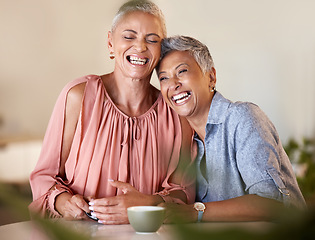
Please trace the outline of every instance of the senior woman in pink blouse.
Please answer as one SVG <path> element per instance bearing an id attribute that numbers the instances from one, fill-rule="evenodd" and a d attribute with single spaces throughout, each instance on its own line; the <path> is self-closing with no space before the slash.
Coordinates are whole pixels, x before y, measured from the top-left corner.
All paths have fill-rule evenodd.
<path id="1" fill-rule="evenodd" d="M 112 28 L 108 35 L 108 45 L 110 56 L 115 62 L 114 72 L 100 76 L 92 75 L 85 76 L 68 83 L 60 94 L 52 114 L 45 136 L 39 160 L 30 177 L 30 181 L 33 193 L 33 201 L 30 206 L 30 210 L 47 217 L 63 217 L 68 220 L 79 219 L 87 219 L 86 213 L 90 213 L 103 224 L 121 224 L 128 223 L 126 210 L 128 206 L 141 205 L 156 205 L 162 202 L 179 202 L 192 203 L 195 197 L 194 182 L 187 172 L 181 170 L 190 167 L 190 148 L 192 133 L 188 124 L 183 120 L 165 103 L 160 92 L 150 84 L 151 75 L 159 60 L 161 41 L 166 35 L 164 18 L 159 8 L 150 1 L 129 1 L 122 6 L 113 20 Z"/>

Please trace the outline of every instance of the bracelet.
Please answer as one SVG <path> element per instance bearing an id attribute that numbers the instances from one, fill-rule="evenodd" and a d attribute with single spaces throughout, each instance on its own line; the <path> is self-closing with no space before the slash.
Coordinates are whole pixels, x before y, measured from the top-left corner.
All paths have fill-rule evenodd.
<path id="1" fill-rule="evenodd" d="M 183 204 L 187 204 L 181 200 L 182 199 L 171 197 L 170 195 L 170 191 L 169 191 L 165 189 L 163 191 L 156 193 L 154 193 L 154 195 L 158 195 L 162 198 L 165 203 L 172 203 Z"/>
<path id="2" fill-rule="evenodd" d="M 156 193 L 154 193 L 154 195 L 158 195 L 162 198 L 165 203 L 172 203 L 174 202 L 172 197 L 168 196 L 170 195 L 170 192 L 168 190 L 164 189 L 163 191 Z"/>

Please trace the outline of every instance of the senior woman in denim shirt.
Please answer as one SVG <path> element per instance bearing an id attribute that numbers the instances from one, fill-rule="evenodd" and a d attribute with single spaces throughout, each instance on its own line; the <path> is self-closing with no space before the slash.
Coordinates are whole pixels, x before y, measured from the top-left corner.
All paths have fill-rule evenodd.
<path id="1" fill-rule="evenodd" d="M 197 188 L 196 203 L 192 205 L 167 205 L 170 213 L 176 213 L 181 219 L 186 218 L 187 221 L 242 221 L 271 220 L 273 216 L 272 210 L 274 206 L 293 206 L 299 208 L 304 208 L 305 202 L 298 185 L 289 160 L 281 144 L 277 131 L 269 119 L 257 105 L 247 102 L 232 102 L 224 97 L 215 89 L 216 81 L 216 73 L 210 53 L 207 47 L 196 39 L 183 36 L 175 36 L 164 40 L 162 44 L 162 53 L 161 61 L 157 69 L 162 94 L 166 102 L 180 115 L 185 117 L 195 131 L 194 139 L 197 144 Z"/>

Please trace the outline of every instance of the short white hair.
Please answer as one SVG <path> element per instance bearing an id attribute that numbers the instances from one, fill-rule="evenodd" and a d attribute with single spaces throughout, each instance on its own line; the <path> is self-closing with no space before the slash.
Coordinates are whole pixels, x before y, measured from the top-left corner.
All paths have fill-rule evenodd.
<path id="1" fill-rule="evenodd" d="M 116 28 L 120 20 L 127 14 L 131 12 L 135 12 L 138 11 L 148 13 L 152 15 L 157 17 L 160 20 L 162 29 L 163 37 L 163 38 L 167 36 L 167 32 L 166 28 L 165 19 L 163 14 L 161 10 L 157 5 L 150 1 L 146 0 L 131 0 L 122 5 L 119 9 L 113 20 L 111 29 L 112 33 Z"/>
<path id="2" fill-rule="evenodd" d="M 204 73 L 208 72 L 206 71 L 211 71 L 214 66 L 214 63 L 211 55 L 207 46 L 196 39 L 195 39 L 191 37 L 179 35 L 163 39 L 161 47 L 161 60 L 170 52 L 175 50 L 176 51 L 187 51 L 192 55 L 199 66 L 203 72 Z"/>

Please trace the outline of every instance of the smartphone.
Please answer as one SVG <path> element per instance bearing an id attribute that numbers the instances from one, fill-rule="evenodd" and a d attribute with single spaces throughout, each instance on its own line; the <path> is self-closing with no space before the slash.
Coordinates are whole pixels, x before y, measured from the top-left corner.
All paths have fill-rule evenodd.
<path id="1" fill-rule="evenodd" d="M 87 216 L 91 219 L 95 221 L 96 221 L 100 220 L 98 218 L 91 215 L 91 211 L 90 213 L 86 212 L 85 212 Z"/>

